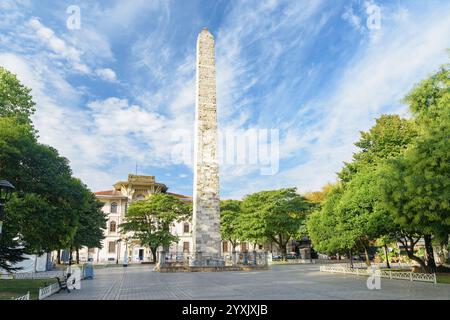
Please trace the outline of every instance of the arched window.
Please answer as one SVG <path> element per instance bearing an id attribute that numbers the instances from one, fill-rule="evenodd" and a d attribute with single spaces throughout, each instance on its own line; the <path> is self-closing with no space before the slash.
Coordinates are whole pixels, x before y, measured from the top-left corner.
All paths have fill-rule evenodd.
<path id="1" fill-rule="evenodd" d="M 145 199 L 145 196 L 141 194 L 140 194 L 136 196 L 136 200 L 139 200 L 137 201 Z"/>
<path id="2" fill-rule="evenodd" d="M 110 224 L 110 232 L 116 232 L 116 223 L 115 221 L 111 221 Z"/>
<path id="3" fill-rule="evenodd" d="M 111 208 L 110 212 L 113 213 L 117 213 L 117 203 L 113 202 L 112 204 L 111 202 L 111 206 L 110 210 Z"/>
<path id="4" fill-rule="evenodd" d="M 190 229 L 189 223 L 184 223 L 183 228 L 183 232 L 185 233 L 189 233 L 189 229 Z"/>

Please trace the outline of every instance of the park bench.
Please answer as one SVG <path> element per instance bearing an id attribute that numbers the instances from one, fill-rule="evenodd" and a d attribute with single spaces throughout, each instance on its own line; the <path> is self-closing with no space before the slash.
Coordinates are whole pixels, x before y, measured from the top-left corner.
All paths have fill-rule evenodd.
<path id="1" fill-rule="evenodd" d="M 56 277 L 57 281 L 58 281 L 59 289 L 57 292 L 58 293 L 62 291 L 60 290 L 67 290 L 68 293 L 70 293 L 70 291 L 68 287 L 68 283 L 67 282 L 71 275 L 69 272 L 66 276 L 58 277 Z M 73 283 L 71 284 L 75 284 L 76 279 L 72 279 Z"/>

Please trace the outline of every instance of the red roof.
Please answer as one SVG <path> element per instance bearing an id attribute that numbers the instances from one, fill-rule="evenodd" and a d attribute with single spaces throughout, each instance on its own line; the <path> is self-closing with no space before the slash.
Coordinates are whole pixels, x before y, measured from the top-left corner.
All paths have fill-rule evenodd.
<path id="1" fill-rule="evenodd" d="M 104 191 L 99 191 L 94 193 L 95 195 L 104 196 L 123 196 L 122 193 L 119 192 L 115 190 L 106 190 Z"/>
<path id="2" fill-rule="evenodd" d="M 193 197 L 184 195 L 173 193 L 168 192 L 166 193 L 174 196 L 178 198 L 185 199 L 193 199 L 191 198 Z"/>
<path id="3" fill-rule="evenodd" d="M 100 196 L 123 196 L 121 192 L 114 190 L 107 190 L 103 191 L 99 191 L 94 193 L 95 195 Z M 193 197 L 184 195 L 173 193 L 167 192 L 167 194 L 169 194 L 181 199 L 189 200 L 193 199 L 191 198 Z"/>

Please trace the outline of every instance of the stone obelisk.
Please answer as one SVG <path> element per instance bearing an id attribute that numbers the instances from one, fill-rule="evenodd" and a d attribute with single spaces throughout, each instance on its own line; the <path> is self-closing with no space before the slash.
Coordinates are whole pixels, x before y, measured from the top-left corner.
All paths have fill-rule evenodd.
<path id="1" fill-rule="evenodd" d="M 219 185 L 219 171 L 217 151 L 218 134 L 217 127 L 216 88 L 215 55 L 215 48 L 214 37 L 205 27 L 198 36 L 197 43 L 196 82 L 196 104 L 195 127 L 194 156 L 193 214 L 193 251 L 194 255 L 191 265 L 200 266 L 217 264 L 220 259 L 221 253 L 220 214 Z"/>

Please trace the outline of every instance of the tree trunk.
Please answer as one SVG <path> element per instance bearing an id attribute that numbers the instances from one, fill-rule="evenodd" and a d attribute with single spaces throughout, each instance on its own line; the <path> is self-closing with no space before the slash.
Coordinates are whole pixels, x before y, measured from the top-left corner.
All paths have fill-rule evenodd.
<path id="1" fill-rule="evenodd" d="M 420 265 L 422 269 L 428 272 L 428 269 L 424 261 L 418 257 L 414 255 L 414 246 L 412 241 L 411 240 L 411 245 L 409 248 L 406 240 L 406 244 L 405 249 L 408 257 L 412 260 L 416 262 Z"/>
<path id="2" fill-rule="evenodd" d="M 73 251 L 72 245 L 69 249 L 69 266 L 73 265 L 72 264 L 73 257 L 73 253 L 72 249 Z"/>
<path id="3" fill-rule="evenodd" d="M 408 251 L 408 257 L 412 260 L 416 262 L 420 265 L 422 269 L 428 272 L 429 272 L 429 270 L 424 261 L 418 257 L 412 254 L 411 255 Z"/>
<path id="4" fill-rule="evenodd" d="M 282 259 L 283 261 L 287 261 L 287 252 L 285 243 L 283 246 L 283 238 L 281 234 L 277 236 L 279 240 L 278 245 L 281 251 Z"/>
<path id="5" fill-rule="evenodd" d="M 156 264 L 157 263 L 156 258 L 157 253 L 157 249 L 155 249 L 151 247 L 150 249 L 152 254 L 153 262 Z"/>
<path id="6" fill-rule="evenodd" d="M 353 265 L 352 250 L 350 250 L 348 251 L 350 262 L 350 267 L 353 268 L 354 266 Z"/>
<path id="7" fill-rule="evenodd" d="M 370 260 L 366 246 L 364 246 L 365 260 L 366 265 L 369 267 L 371 266 L 371 264 Z"/>
<path id="8" fill-rule="evenodd" d="M 237 265 L 237 252 L 236 254 L 237 241 L 230 241 L 232 245 L 232 265 L 235 266 Z"/>
<path id="9" fill-rule="evenodd" d="M 425 258 L 426 264 L 429 272 L 431 273 L 436 271 L 436 265 L 434 257 L 434 253 L 432 243 L 432 238 L 430 234 L 426 235 L 424 235 L 425 247 L 426 251 Z"/>
<path id="10" fill-rule="evenodd" d="M 387 268 L 391 269 L 389 268 L 391 268 L 390 265 L 388 253 L 388 248 L 386 244 L 384 244 L 384 249 L 386 261 Z"/>
<path id="11" fill-rule="evenodd" d="M 79 248 L 77 248 L 76 251 L 76 263 L 79 264 L 80 263 L 79 260 L 80 260 L 79 257 Z"/>

